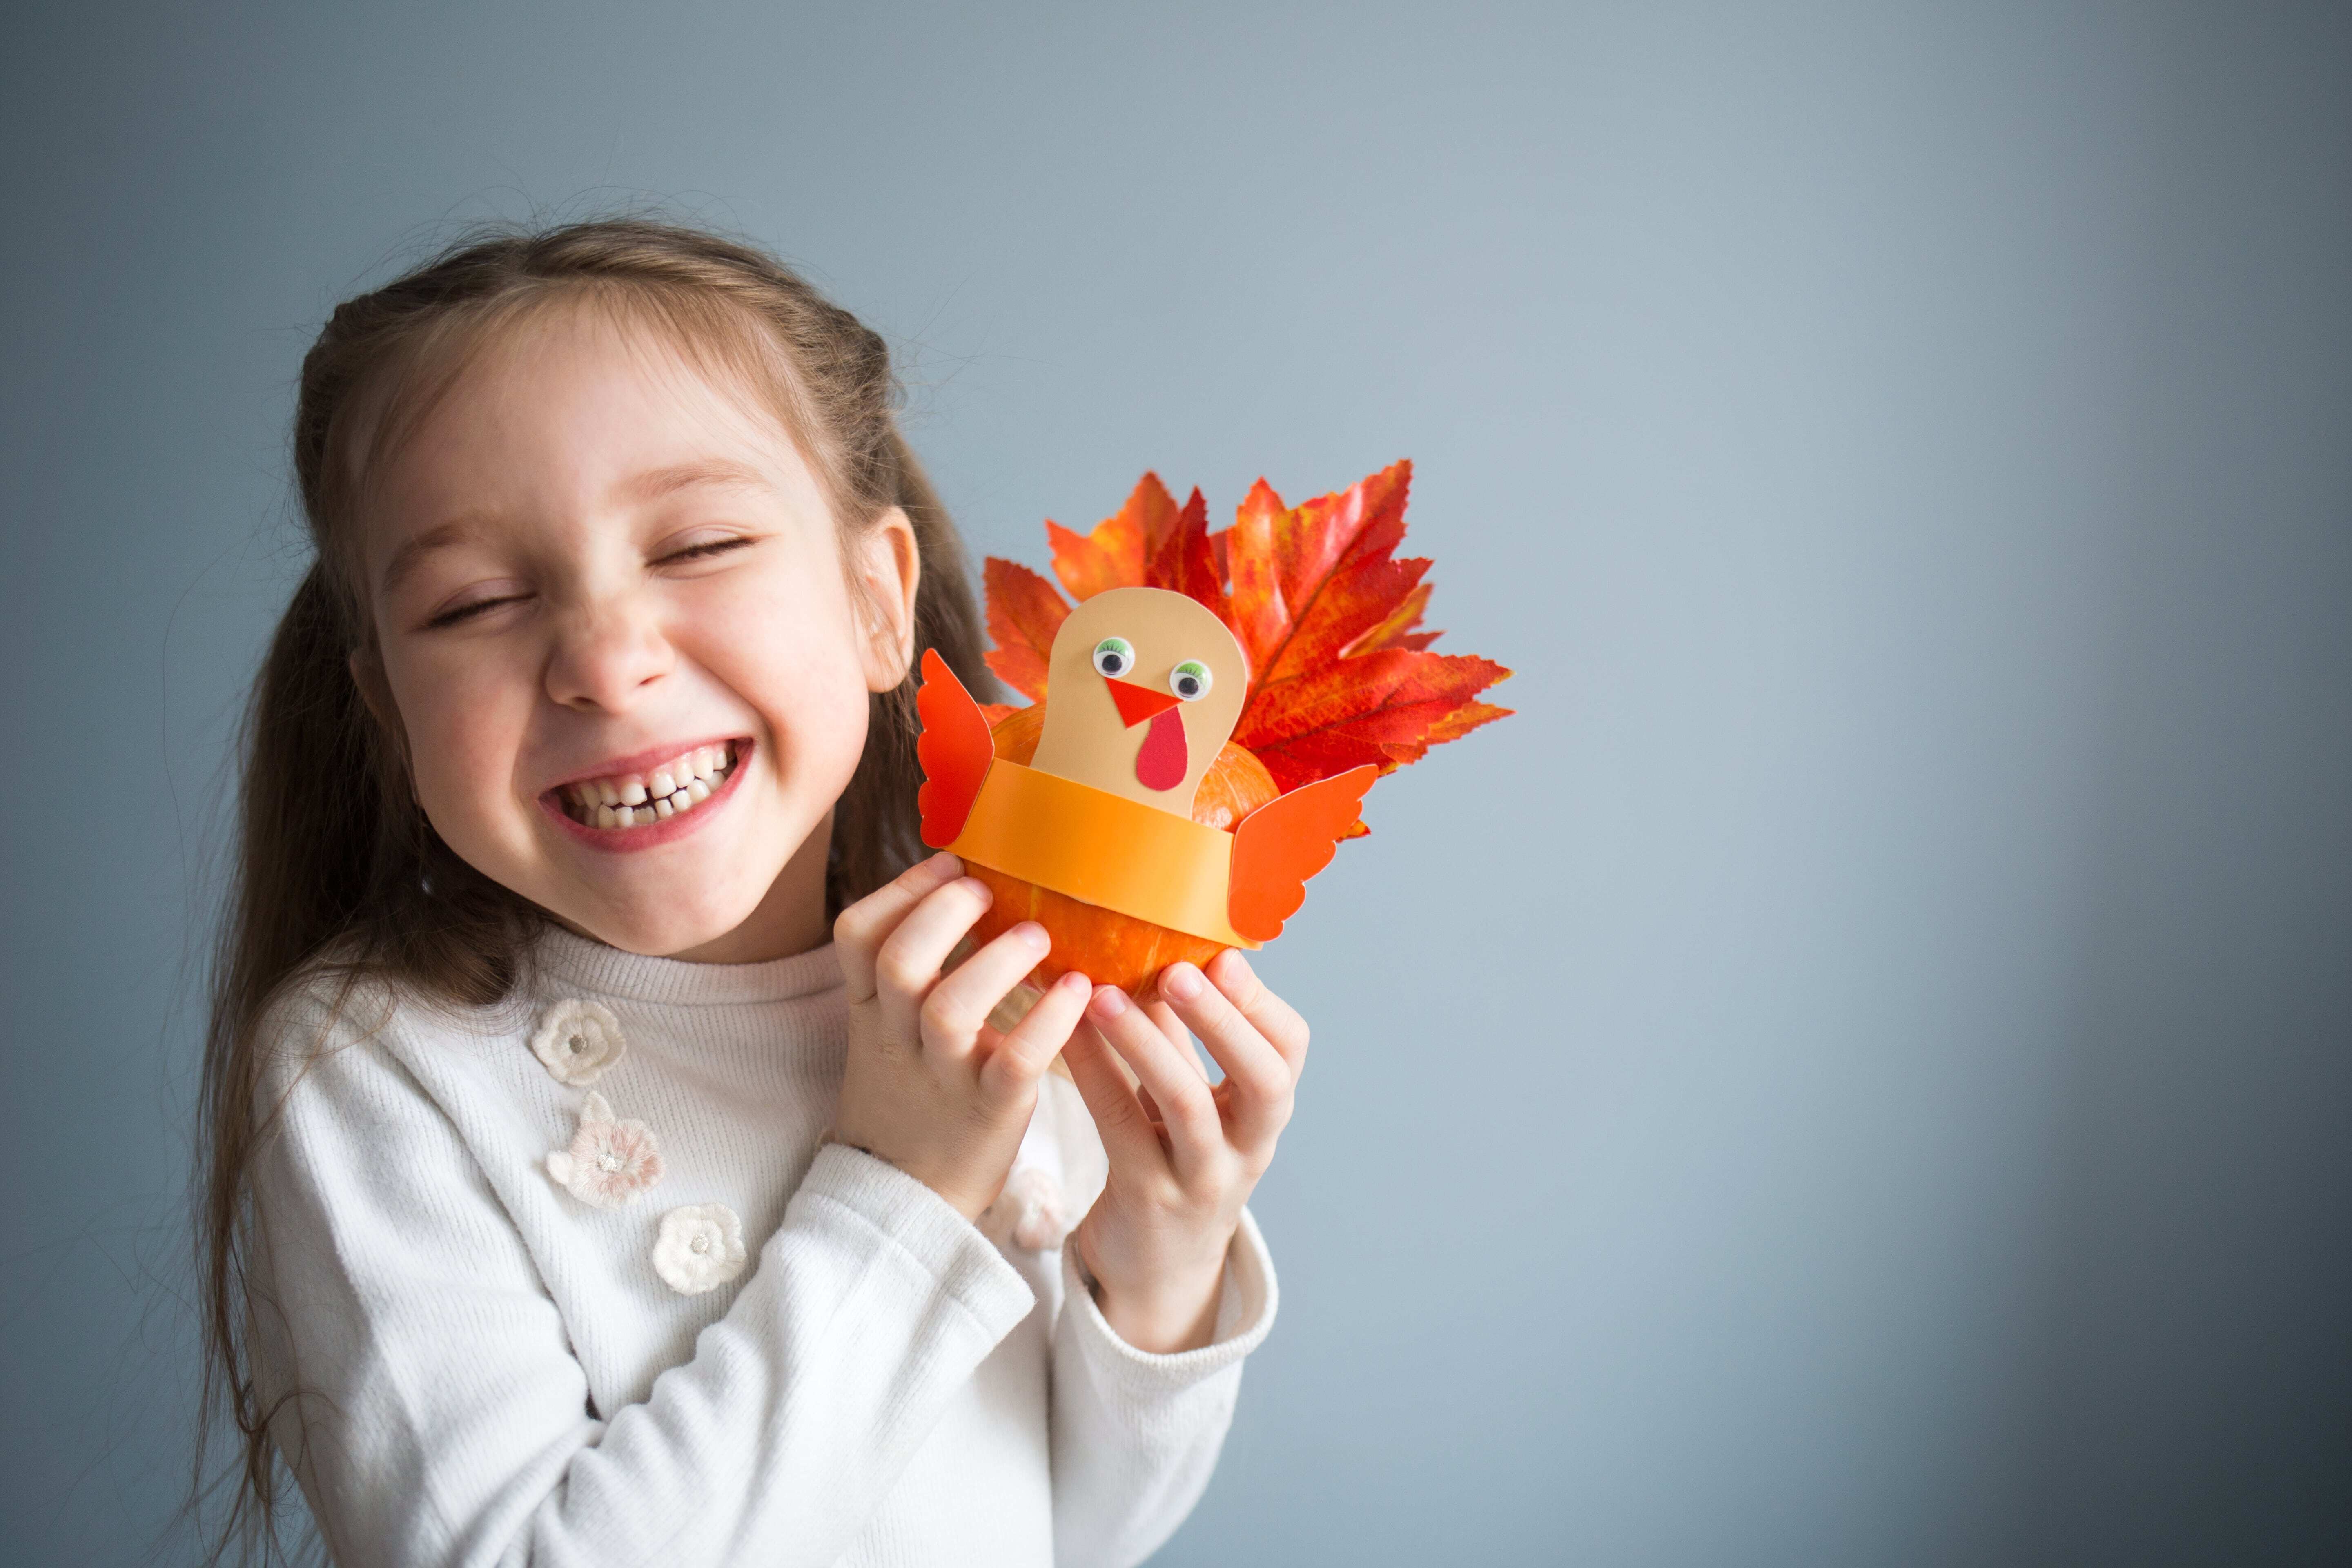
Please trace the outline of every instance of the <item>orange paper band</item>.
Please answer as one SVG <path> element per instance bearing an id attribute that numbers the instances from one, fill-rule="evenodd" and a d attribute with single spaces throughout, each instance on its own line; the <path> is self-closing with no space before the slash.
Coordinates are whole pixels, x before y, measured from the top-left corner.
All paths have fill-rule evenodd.
<path id="1" fill-rule="evenodd" d="M 960 834 L 947 848 L 962 858 L 1099 907 L 1213 942 L 1253 950 L 1262 945 L 1234 931 L 1227 916 L 1234 835 L 1127 798 L 999 758 L 993 761 Z"/>

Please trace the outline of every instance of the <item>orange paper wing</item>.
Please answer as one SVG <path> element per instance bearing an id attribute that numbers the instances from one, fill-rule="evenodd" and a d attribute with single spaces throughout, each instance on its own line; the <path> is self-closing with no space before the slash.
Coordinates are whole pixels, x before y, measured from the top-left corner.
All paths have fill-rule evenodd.
<path id="1" fill-rule="evenodd" d="M 1362 765 L 1286 793 L 1244 818 L 1234 830 L 1227 915 L 1234 931 L 1255 942 L 1272 941 L 1304 900 L 1304 882 L 1329 864 L 1339 841 L 1356 821 L 1361 800 L 1379 773 L 1375 766 Z"/>
<path id="2" fill-rule="evenodd" d="M 946 847 L 959 836 L 993 760 L 990 726 L 982 710 L 936 649 L 926 649 L 921 661 L 922 681 L 917 695 L 921 728 L 918 740 L 918 758 L 925 776 L 918 799 L 923 843 L 934 848 Z"/>

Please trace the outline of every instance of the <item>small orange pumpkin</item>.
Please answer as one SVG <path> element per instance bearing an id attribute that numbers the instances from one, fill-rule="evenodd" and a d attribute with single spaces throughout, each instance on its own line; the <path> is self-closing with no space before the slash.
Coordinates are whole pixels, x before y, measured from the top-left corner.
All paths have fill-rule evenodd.
<path id="1" fill-rule="evenodd" d="M 981 866 L 967 864 L 967 872 L 990 886 L 994 901 L 971 931 L 974 943 L 984 943 L 1025 920 L 1038 921 L 1052 936 L 1052 950 L 1031 974 L 1032 983 L 1044 986 L 1073 969 L 1099 984 L 1115 984 L 1140 997 L 1164 966 L 1181 960 L 1203 966 L 1225 945 L 1121 914 Z M 1279 794 L 1272 775 L 1250 751 L 1229 741 L 1202 777 L 1194 799 L 1192 820 L 1225 831 Z M 1038 703 L 1014 710 L 991 728 L 995 756 L 1025 765 L 1033 760 L 1043 728 L 1045 705 Z"/>

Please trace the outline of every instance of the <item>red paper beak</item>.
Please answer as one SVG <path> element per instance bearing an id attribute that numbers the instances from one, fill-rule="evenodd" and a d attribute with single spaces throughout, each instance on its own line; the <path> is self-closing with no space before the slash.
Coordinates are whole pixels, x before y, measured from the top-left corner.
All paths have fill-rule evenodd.
<path id="1" fill-rule="evenodd" d="M 1171 692 L 1158 690 L 1118 679 L 1106 677 L 1106 682 L 1126 726 L 1131 728 L 1179 705 L 1180 699 Z"/>

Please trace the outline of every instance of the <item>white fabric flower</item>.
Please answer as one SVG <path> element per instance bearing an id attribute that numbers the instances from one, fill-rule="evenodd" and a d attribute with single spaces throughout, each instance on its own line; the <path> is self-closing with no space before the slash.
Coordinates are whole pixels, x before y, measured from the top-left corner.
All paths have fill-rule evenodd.
<path id="1" fill-rule="evenodd" d="M 577 1088 L 590 1085 L 618 1062 L 625 1053 L 626 1045 L 616 1018 L 605 1005 L 590 999 L 572 999 L 557 1003 L 548 1010 L 530 1044 L 534 1053 L 559 1081 Z"/>
<path id="2" fill-rule="evenodd" d="M 600 1208 L 620 1208 L 659 1180 L 665 1169 L 655 1135 L 642 1121 L 617 1121 L 604 1096 L 592 1090 L 584 1100 L 576 1133 L 569 1148 L 549 1153 L 545 1163 L 550 1175 L 580 1201 Z"/>
<path id="3" fill-rule="evenodd" d="M 1070 1228 L 1060 1184 L 1046 1171 L 1034 1164 L 1015 1167 L 998 1198 L 981 1217 L 979 1228 L 993 1241 L 1026 1250 L 1048 1250 L 1060 1245 Z"/>
<path id="4" fill-rule="evenodd" d="M 748 1261 L 740 1219 L 729 1206 L 715 1203 L 677 1207 L 663 1215 L 652 1251 L 652 1262 L 658 1276 L 676 1291 L 688 1295 L 703 1294 L 738 1277 Z"/>

